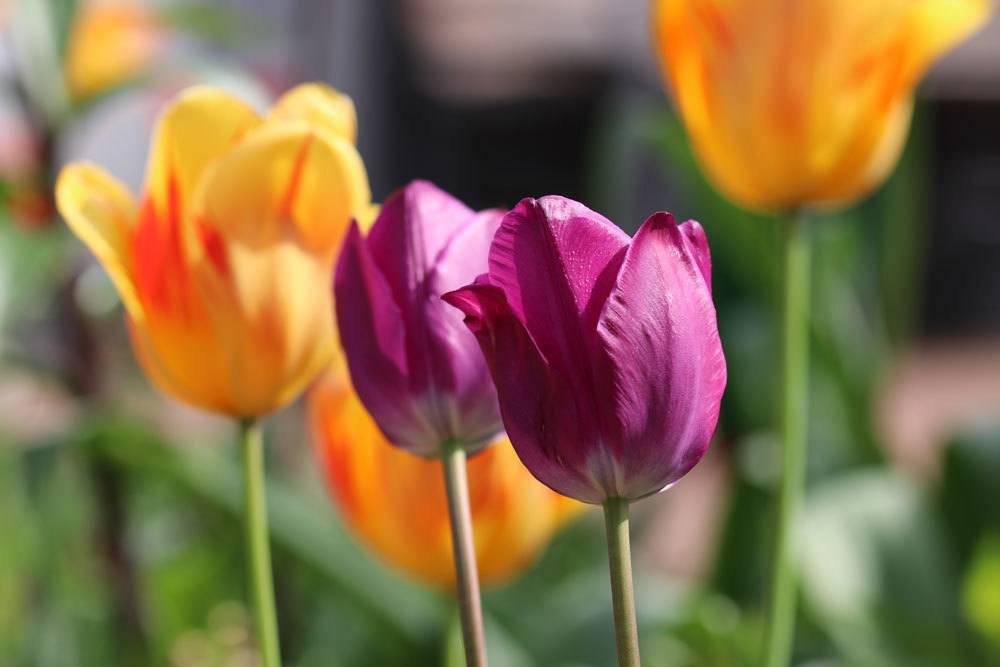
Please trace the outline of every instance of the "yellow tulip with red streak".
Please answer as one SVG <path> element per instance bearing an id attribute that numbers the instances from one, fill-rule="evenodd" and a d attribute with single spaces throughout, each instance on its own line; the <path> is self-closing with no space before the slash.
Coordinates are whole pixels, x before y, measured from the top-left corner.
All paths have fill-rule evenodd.
<path id="1" fill-rule="evenodd" d="M 180 94 L 163 112 L 157 124 L 148 161 L 144 192 L 138 202 L 117 180 L 92 163 L 72 163 L 61 172 L 56 189 L 58 207 L 73 231 L 87 244 L 107 270 L 124 303 L 135 352 L 150 379 L 167 394 L 203 409 L 242 418 L 266 414 L 289 402 L 329 363 L 336 345 L 330 284 L 335 253 L 352 218 L 369 216 L 370 191 L 363 163 L 353 143 L 355 121 L 353 105 L 342 94 L 315 83 L 290 90 L 263 118 L 237 97 L 210 87 L 194 87 Z"/>
<path id="2" fill-rule="evenodd" d="M 448 514 L 444 484 L 440 465 L 390 445 L 366 411 L 339 366 L 326 374 L 309 393 L 310 413 L 318 457 L 323 465 L 333 498 L 348 526 L 386 562 L 428 584 L 444 589 L 453 588 L 455 579 Z M 547 545 L 555 532 L 584 506 L 557 494 L 537 482 L 519 461 L 509 442 L 503 439 L 468 460 L 470 500 L 479 573 L 485 585 L 501 583 L 525 570 Z"/>
<path id="3" fill-rule="evenodd" d="M 884 180 L 897 162 L 907 135 L 912 112 L 914 88 L 935 59 L 980 27 L 994 10 L 992 0 L 653 0 L 653 24 L 658 54 L 696 153 L 710 179 L 726 197 L 748 208 L 766 211 L 786 211 L 806 206 L 823 207 L 846 205 L 864 196 Z"/>

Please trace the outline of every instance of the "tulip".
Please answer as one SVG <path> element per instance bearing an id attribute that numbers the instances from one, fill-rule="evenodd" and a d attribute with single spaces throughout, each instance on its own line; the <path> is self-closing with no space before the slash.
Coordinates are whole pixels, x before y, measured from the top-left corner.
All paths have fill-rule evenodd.
<path id="1" fill-rule="evenodd" d="M 569 199 L 552 196 L 521 201 L 503 220 L 489 251 L 489 270 L 473 284 L 445 295 L 445 300 L 462 311 L 487 360 L 497 388 L 504 425 L 519 458 L 539 480 L 562 495 L 605 506 L 621 665 L 639 665 L 628 551 L 627 503 L 658 492 L 677 481 L 702 458 L 715 429 L 727 374 L 711 296 L 709 248 L 701 227 L 693 220 L 678 226 L 668 213 L 651 215 L 632 239 L 604 217 Z"/>
<path id="2" fill-rule="evenodd" d="M 440 456 L 442 445 L 449 442 L 473 452 L 491 442 L 502 428 L 493 385 L 474 338 L 467 333 L 459 314 L 440 300 L 440 295 L 471 280 L 485 268 L 489 244 L 503 214 L 498 209 L 476 213 L 429 182 L 415 181 L 388 198 L 366 239 L 355 225 L 348 233 L 337 267 L 335 281 L 336 309 L 342 343 L 357 394 L 391 443 L 422 456 L 432 458 Z"/>
<path id="3" fill-rule="evenodd" d="M 336 251 L 352 217 L 365 214 L 370 196 L 363 164 L 353 144 L 326 125 L 293 116 L 288 101 L 308 92 L 337 104 L 339 94 L 317 86 L 305 86 L 277 102 L 275 117 L 261 118 L 244 103 L 221 91 L 200 87 L 183 92 L 160 116 L 148 165 L 145 192 L 139 205 L 119 182 L 95 165 L 76 163 L 64 168 L 57 185 L 57 203 L 68 223 L 104 265 L 123 299 L 136 354 L 151 380 L 167 394 L 206 410 L 242 418 L 256 417 L 277 410 L 296 396 L 329 363 L 335 347 L 331 294 L 315 286 L 329 283 Z"/>
<path id="4" fill-rule="evenodd" d="M 75 14 L 70 31 L 64 65 L 64 74 L 70 94 L 77 99 L 88 98 L 135 78 L 163 51 L 167 29 L 149 10 L 131 0 L 85 0 Z"/>
<path id="5" fill-rule="evenodd" d="M 723 3 L 712 0 L 653 0 L 653 19 L 658 55 L 698 157 L 710 179 L 726 197 L 750 209 L 781 212 L 808 206 L 841 206 L 860 199 L 885 180 L 899 158 L 910 125 L 914 90 L 922 75 L 939 56 L 981 26 L 992 13 L 992 0 L 810 0 L 790 4 L 783 0 L 739 0 Z"/>
<path id="6" fill-rule="evenodd" d="M 460 314 L 439 299 L 444 292 L 461 286 L 486 269 L 487 251 L 503 212 L 496 210 L 475 212 L 428 182 L 415 181 L 388 197 L 366 238 L 356 224 L 350 228 L 337 264 L 334 286 L 338 326 L 353 385 L 360 399 L 389 442 L 413 454 L 442 461 L 450 513 L 459 602 L 467 664 L 482 667 L 486 660 L 466 475 L 466 457 L 493 441 L 502 427 L 493 383 L 474 339 L 464 327 Z"/>
<path id="7" fill-rule="evenodd" d="M 726 197 L 747 208 L 780 215 L 782 224 L 780 395 L 782 471 L 778 493 L 763 666 L 786 667 L 791 660 L 796 598 L 792 558 L 793 526 L 800 504 L 805 476 L 808 388 L 808 332 L 811 247 L 805 209 L 842 207 L 862 198 L 885 180 L 897 162 L 909 131 L 915 85 L 938 57 L 980 27 L 993 11 L 993 0 L 773 0 L 654 0 L 652 6 L 657 52 L 694 149 L 709 179 Z"/>
<path id="8" fill-rule="evenodd" d="M 454 590 L 455 578 L 445 488 L 434 463 L 390 445 L 364 408 L 353 389 L 337 374 L 332 372 L 324 376 L 309 393 L 309 410 L 317 455 L 323 466 L 332 497 L 346 523 L 362 542 L 391 565 L 420 580 L 441 589 Z M 499 584 L 515 577 L 531 564 L 563 523 L 577 515 L 582 506 L 553 492 L 537 482 L 520 463 L 506 438 L 497 441 L 468 462 L 471 512 L 476 539 L 476 560 L 484 585 Z"/>
<path id="9" fill-rule="evenodd" d="M 107 270 L 124 303 L 135 354 L 153 382 L 164 392 L 198 407 L 240 419 L 245 478 L 249 555 L 263 664 L 268 667 L 279 664 L 264 503 L 261 437 L 255 419 L 287 404 L 329 363 L 336 346 L 328 285 L 337 248 L 352 217 L 366 215 L 370 197 L 364 166 L 345 128 L 354 126 L 353 109 L 339 94 L 316 84 L 291 90 L 264 119 L 239 100 L 219 90 L 201 87 L 183 92 L 160 116 L 149 158 L 145 192 L 139 205 L 118 181 L 93 164 L 75 163 L 63 169 L 56 187 L 57 204 L 71 229 L 88 245 Z M 317 113 L 316 107 L 325 105 L 328 113 Z"/>

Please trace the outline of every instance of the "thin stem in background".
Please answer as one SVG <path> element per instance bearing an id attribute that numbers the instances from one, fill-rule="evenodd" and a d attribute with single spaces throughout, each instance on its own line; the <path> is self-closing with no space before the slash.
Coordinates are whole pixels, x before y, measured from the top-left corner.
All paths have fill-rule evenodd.
<path id="1" fill-rule="evenodd" d="M 629 528 L 629 502 L 621 498 L 609 498 L 604 505 L 610 576 L 619 667 L 640 667 L 640 656 L 631 559 Z"/>
<path id="2" fill-rule="evenodd" d="M 263 445 L 260 426 L 255 420 L 249 419 L 240 423 L 240 437 L 243 463 L 246 534 L 246 544 L 251 588 L 253 596 L 257 642 L 263 667 L 281 667 L 270 554 L 265 488 Z"/>
<path id="3" fill-rule="evenodd" d="M 468 667 L 486 667 L 487 661 L 478 575 L 468 488 L 465 450 L 456 444 L 446 443 L 443 449 L 442 462 L 446 486 L 456 572 L 457 592 L 464 648 Z"/>
<path id="4" fill-rule="evenodd" d="M 800 216 L 790 216 L 787 220 L 781 221 L 783 234 L 781 283 L 781 349 L 780 428 L 782 448 L 782 467 L 777 500 L 776 524 L 773 539 L 769 594 L 764 641 L 764 667 L 788 667 L 794 643 L 797 589 L 794 560 L 794 531 L 800 509 L 805 477 L 807 427 L 809 348 L 810 242 L 806 220 Z"/>

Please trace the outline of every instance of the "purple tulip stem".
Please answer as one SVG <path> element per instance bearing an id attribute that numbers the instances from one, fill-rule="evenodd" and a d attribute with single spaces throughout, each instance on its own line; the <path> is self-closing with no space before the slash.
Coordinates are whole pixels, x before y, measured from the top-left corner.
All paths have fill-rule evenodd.
<path id="1" fill-rule="evenodd" d="M 609 498 L 603 504 L 605 518 L 613 608 L 615 624 L 619 667 L 640 667 L 640 655 L 631 559 L 629 527 L 629 501 L 622 498 Z"/>
<path id="2" fill-rule="evenodd" d="M 246 539 L 249 577 L 253 600 L 256 639 L 262 667 L 277 667 L 281 666 L 269 543 L 264 470 L 263 441 L 259 423 L 251 418 L 240 422 L 240 440 L 243 460 Z"/>
<path id="3" fill-rule="evenodd" d="M 482 611 L 468 487 L 465 450 L 458 443 L 445 443 L 442 447 L 442 463 L 446 486 L 456 573 L 456 588 L 467 667 L 487 667 L 487 660 Z"/>
<path id="4" fill-rule="evenodd" d="M 782 291 L 781 314 L 781 357 L 780 428 L 782 448 L 782 466 L 777 501 L 767 614 L 764 640 L 763 667 L 789 667 L 794 643 L 796 610 L 796 565 L 794 561 L 795 529 L 800 510 L 806 471 L 809 347 L 810 243 L 807 221 L 801 216 L 793 215 L 781 221 L 783 238 L 782 271 L 779 277 Z"/>

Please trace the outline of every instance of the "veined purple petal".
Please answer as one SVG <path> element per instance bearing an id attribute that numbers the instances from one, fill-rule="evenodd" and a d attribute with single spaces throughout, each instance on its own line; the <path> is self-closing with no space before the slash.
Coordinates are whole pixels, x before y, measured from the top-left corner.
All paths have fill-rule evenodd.
<path id="1" fill-rule="evenodd" d="M 488 283 L 481 277 L 476 283 L 444 295 L 443 300 L 465 313 L 465 323 L 475 336 L 487 361 L 497 388 L 504 425 L 519 457 L 536 478 L 557 492 L 586 502 L 599 503 L 604 499 L 603 490 L 588 476 L 586 465 L 587 453 L 581 445 L 593 441 L 595 435 L 590 429 L 591 419 L 582 413 L 578 395 L 552 371 L 500 288 Z"/>
<path id="2" fill-rule="evenodd" d="M 348 231 L 337 264 L 334 283 L 335 305 L 340 336 L 355 389 L 369 412 L 378 416 L 376 421 L 389 440 L 428 455 L 426 441 L 434 439 L 431 424 L 415 408 L 408 390 L 409 384 L 403 330 L 400 325 L 401 315 L 387 284 L 371 256 L 355 222 Z"/>
<path id="3" fill-rule="evenodd" d="M 697 223 L 690 222 L 678 227 L 670 214 L 656 213 L 644 223 L 633 240 L 599 321 L 598 334 L 607 355 L 614 429 L 609 435 L 617 447 L 625 487 L 617 491 L 631 500 L 653 493 L 678 480 L 701 459 L 717 424 L 720 401 L 726 382 L 726 369 L 709 286 L 710 259 L 704 235 Z"/>
<path id="4" fill-rule="evenodd" d="M 495 389 L 477 341 L 463 323 L 462 313 L 441 300 L 440 295 L 470 282 L 486 267 L 490 244 L 504 214 L 502 210 L 494 209 L 476 213 L 452 235 L 440 252 L 426 278 L 429 301 L 425 307 L 425 326 L 432 363 L 444 371 L 433 376 L 441 392 L 439 409 L 446 417 L 446 426 L 453 436 L 471 444 L 479 442 L 486 444 L 503 428 L 499 413 Z"/>
<path id="5" fill-rule="evenodd" d="M 392 359 L 399 371 L 395 376 L 386 372 L 381 359 L 367 357 L 371 343 L 348 335 L 343 341 L 359 396 L 392 442 L 423 455 L 436 455 L 445 441 L 457 441 L 470 452 L 490 442 L 502 428 L 495 391 L 476 341 L 463 324 L 461 314 L 439 299 L 442 292 L 470 281 L 487 268 L 488 249 L 503 213 L 497 211 L 475 212 L 428 182 L 415 181 L 394 193 L 383 206 L 367 238 L 351 238 L 357 246 L 345 260 L 343 291 L 361 290 L 356 283 L 362 278 L 369 282 L 358 302 L 370 301 L 369 307 L 384 316 L 376 324 L 392 333 Z M 378 401 L 377 392 L 396 397 L 398 404 L 391 409 Z M 368 271 L 352 270 L 352 261 Z M 340 328 L 351 327 L 351 323 L 340 320 Z"/>
<path id="6" fill-rule="evenodd" d="M 688 248 L 697 264 L 702 275 L 710 291 L 712 287 L 711 268 L 711 260 L 707 237 L 700 223 L 694 220 L 689 220 L 678 226 L 687 242 Z"/>
<path id="7" fill-rule="evenodd" d="M 511 309 L 535 342 L 541 355 L 565 385 L 565 393 L 581 406 L 580 415 L 588 432 L 601 433 L 599 393 L 593 371 L 592 354 L 597 350 L 596 327 L 598 316 L 610 291 L 630 238 L 608 220 L 579 203 L 558 196 L 549 196 L 539 200 L 525 199 L 506 215 L 494 239 L 489 258 L 489 281 L 504 292 Z"/>

